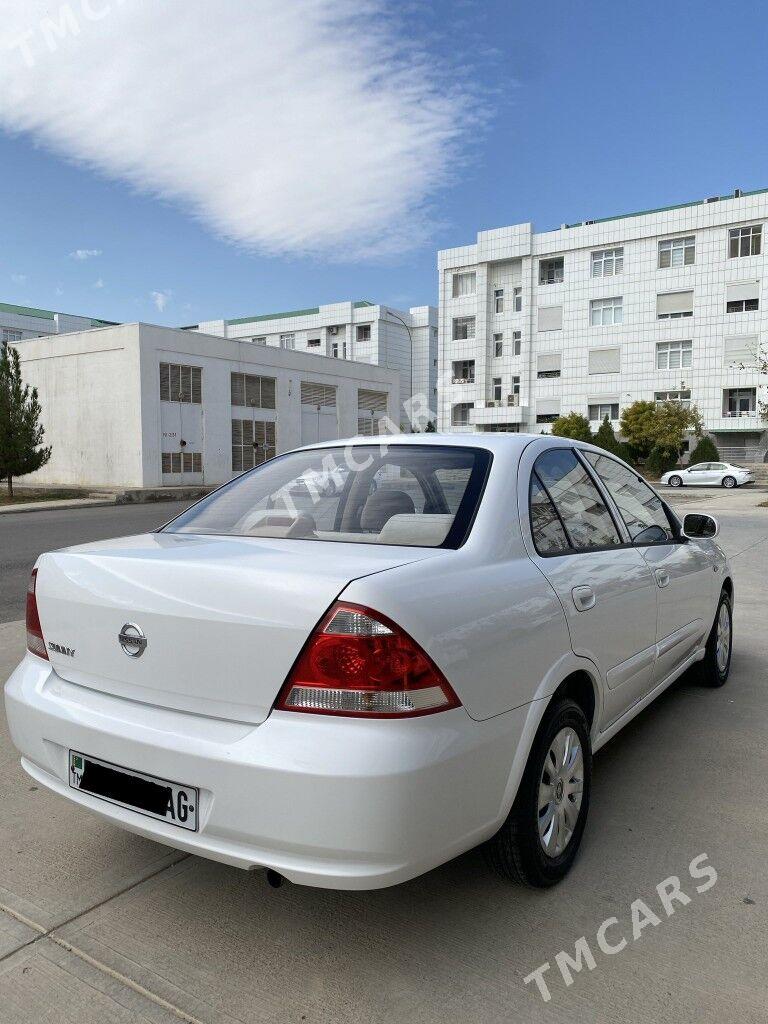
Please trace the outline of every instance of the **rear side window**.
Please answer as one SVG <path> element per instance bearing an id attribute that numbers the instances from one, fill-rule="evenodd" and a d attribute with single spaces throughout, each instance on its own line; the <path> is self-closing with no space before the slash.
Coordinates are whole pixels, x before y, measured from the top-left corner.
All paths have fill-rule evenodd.
<path id="1" fill-rule="evenodd" d="M 612 517 L 594 483 L 583 466 L 570 449 L 551 449 L 536 460 L 534 471 L 559 517 L 571 549 L 581 551 L 618 545 L 622 542 Z"/>
<path id="2" fill-rule="evenodd" d="M 354 543 L 456 548 L 466 540 L 478 507 L 491 461 L 491 453 L 483 448 L 431 445 L 388 445 L 384 442 L 374 445 L 356 445 L 300 450 L 275 458 L 233 480 L 173 520 L 163 532 L 174 532 Z"/>
<path id="3" fill-rule="evenodd" d="M 616 504 L 633 541 L 646 531 L 656 526 L 658 536 L 655 543 L 674 540 L 674 533 L 661 499 L 640 479 L 631 470 L 610 458 L 593 452 L 583 452 L 586 459 L 592 465 Z"/>

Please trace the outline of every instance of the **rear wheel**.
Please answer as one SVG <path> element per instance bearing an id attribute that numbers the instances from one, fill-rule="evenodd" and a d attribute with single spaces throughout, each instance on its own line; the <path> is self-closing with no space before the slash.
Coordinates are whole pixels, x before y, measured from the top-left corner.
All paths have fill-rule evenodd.
<path id="1" fill-rule="evenodd" d="M 724 488 L 731 489 L 737 487 L 737 481 L 733 476 L 727 475 L 722 479 L 721 483 Z"/>
<path id="2" fill-rule="evenodd" d="M 732 650 L 732 610 L 730 598 L 727 592 L 723 591 L 720 596 L 717 613 L 707 641 L 705 657 L 699 664 L 698 676 L 702 684 L 716 688 L 724 685 L 729 676 Z"/>
<path id="3" fill-rule="evenodd" d="M 512 810 L 499 832 L 486 844 L 485 851 L 489 863 L 504 878 L 533 887 L 549 887 L 562 879 L 570 869 L 577 855 L 586 822 L 591 788 L 591 749 L 588 726 L 583 710 L 571 699 L 562 699 L 552 706 L 540 728 L 529 757 Z"/>
<path id="4" fill-rule="evenodd" d="M 669 478 L 668 482 L 669 486 L 674 487 L 682 487 L 682 478 L 678 475 L 674 475 Z"/>

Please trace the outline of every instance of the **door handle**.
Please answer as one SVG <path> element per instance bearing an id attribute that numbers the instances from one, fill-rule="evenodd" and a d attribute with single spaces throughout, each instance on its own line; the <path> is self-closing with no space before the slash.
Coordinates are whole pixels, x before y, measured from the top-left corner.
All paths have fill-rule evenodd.
<path id="1" fill-rule="evenodd" d="M 594 592 L 590 586 L 583 585 L 572 588 L 572 596 L 573 602 L 577 610 L 581 612 L 591 609 L 596 603 L 596 597 Z"/>
<path id="2" fill-rule="evenodd" d="M 658 569 L 655 572 L 655 576 L 657 583 L 660 588 L 664 588 L 668 585 L 670 581 L 670 575 L 666 570 Z"/>

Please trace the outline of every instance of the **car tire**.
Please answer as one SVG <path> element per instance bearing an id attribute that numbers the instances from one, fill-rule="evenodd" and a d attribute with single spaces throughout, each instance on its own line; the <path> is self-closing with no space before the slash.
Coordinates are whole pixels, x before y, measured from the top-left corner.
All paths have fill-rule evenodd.
<path id="1" fill-rule="evenodd" d="M 735 477 L 728 475 L 722 478 L 721 486 L 728 489 L 736 488 L 737 484 Z"/>
<path id="2" fill-rule="evenodd" d="M 705 657 L 698 665 L 698 679 L 701 684 L 709 687 L 716 688 L 723 686 L 729 677 L 731 661 L 733 636 L 732 619 L 732 607 L 730 597 L 724 589 L 720 596 L 716 615 L 707 641 Z M 727 638 L 727 649 L 724 653 L 722 645 Z"/>
<path id="3" fill-rule="evenodd" d="M 578 853 L 586 822 L 590 800 L 592 756 L 588 724 L 582 708 L 571 699 L 561 699 L 551 706 L 537 732 L 512 809 L 498 833 L 485 844 L 485 855 L 490 866 L 505 879 L 534 888 L 550 887 L 560 881 L 569 871 Z M 561 770 L 553 750 L 570 751 Z M 573 736 L 578 740 L 580 756 L 574 754 Z M 551 799 L 542 805 L 543 794 L 551 789 Z M 575 817 L 569 809 L 576 804 L 579 794 L 581 798 L 576 807 Z M 571 739 L 570 749 L 563 746 L 566 739 Z M 558 836 L 564 846 L 558 849 Z M 551 843 L 551 853 L 546 848 L 547 842 Z M 551 824 L 546 828 L 547 816 Z"/>
<path id="4" fill-rule="evenodd" d="M 677 474 L 670 477 L 668 481 L 668 485 L 672 487 L 681 487 L 683 483 L 682 478 Z"/>

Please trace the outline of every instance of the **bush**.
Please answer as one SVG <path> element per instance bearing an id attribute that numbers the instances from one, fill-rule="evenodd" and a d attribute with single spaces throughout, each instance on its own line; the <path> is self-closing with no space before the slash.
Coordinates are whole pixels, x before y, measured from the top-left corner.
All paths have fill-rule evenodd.
<path id="1" fill-rule="evenodd" d="M 658 477 L 671 470 L 678 464 L 678 451 L 661 445 L 657 445 L 651 450 L 646 463 L 646 468 L 651 475 Z"/>
<path id="2" fill-rule="evenodd" d="M 551 431 L 553 435 L 588 442 L 593 440 L 592 434 L 588 419 L 582 415 L 575 412 L 571 412 L 566 415 L 561 415 L 553 422 Z"/>
<path id="3" fill-rule="evenodd" d="M 719 451 L 709 436 L 703 436 L 698 442 L 690 456 L 689 464 L 692 465 L 703 462 L 720 461 Z"/>

